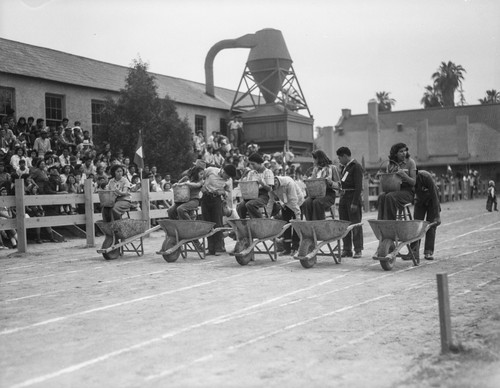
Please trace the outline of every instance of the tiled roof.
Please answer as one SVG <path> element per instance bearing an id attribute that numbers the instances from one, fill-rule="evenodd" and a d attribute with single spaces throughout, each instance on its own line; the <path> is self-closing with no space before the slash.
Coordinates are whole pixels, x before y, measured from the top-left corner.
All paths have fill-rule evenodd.
<path id="1" fill-rule="evenodd" d="M 129 68 L 46 48 L 31 45 L 15 41 L 0 38 L 0 52 L 4 53 L 0 62 L 0 72 L 32 77 L 87 87 L 117 92 L 124 87 Z M 163 97 L 168 94 L 170 98 L 179 103 L 229 110 L 236 91 L 215 87 L 215 97 L 211 97 L 206 94 L 204 84 L 173 77 L 151 73 L 156 79 L 159 97 Z"/>

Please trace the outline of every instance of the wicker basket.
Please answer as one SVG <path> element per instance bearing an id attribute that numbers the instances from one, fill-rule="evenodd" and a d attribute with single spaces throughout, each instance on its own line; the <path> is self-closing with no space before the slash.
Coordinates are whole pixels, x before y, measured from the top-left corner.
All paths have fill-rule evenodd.
<path id="1" fill-rule="evenodd" d="M 382 173 L 379 178 L 382 189 L 382 192 L 388 193 L 390 192 L 399 191 L 402 181 L 401 177 L 399 176 L 395 173 Z"/>
<path id="2" fill-rule="evenodd" d="M 310 198 L 318 198 L 325 197 L 326 195 L 327 184 L 326 183 L 326 179 L 322 178 L 319 178 L 315 179 L 310 179 L 304 180 L 304 181 L 306 185 L 307 193 Z"/>
<path id="3" fill-rule="evenodd" d="M 182 203 L 188 202 L 190 199 L 190 188 L 186 185 L 177 185 L 173 187 L 173 192 L 174 202 L 177 203 L 177 202 Z"/>
<path id="4" fill-rule="evenodd" d="M 116 201 L 117 196 L 113 190 L 100 190 L 98 192 L 100 203 L 103 207 L 113 207 Z"/>
<path id="5" fill-rule="evenodd" d="M 240 181 L 239 184 L 240 189 L 242 198 L 245 200 L 257 199 L 259 196 L 259 186 L 257 181 Z"/>

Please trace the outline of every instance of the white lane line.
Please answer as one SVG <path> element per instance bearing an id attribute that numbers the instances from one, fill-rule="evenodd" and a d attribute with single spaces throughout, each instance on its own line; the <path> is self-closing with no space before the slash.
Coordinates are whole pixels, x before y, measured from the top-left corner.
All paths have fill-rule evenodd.
<path id="1" fill-rule="evenodd" d="M 86 310 L 64 316 L 52 318 L 50 319 L 25 326 L 8 329 L 0 331 L 0 335 L 4 335 L 11 334 L 37 327 L 79 316 L 85 315 L 114 308 L 155 298 L 167 295 L 201 287 L 223 281 L 229 279 L 248 275 L 248 272 L 239 272 L 239 273 L 222 278 L 217 278 L 210 281 L 203 282 L 163 292 L 129 300 L 123 302 L 107 305 Z M 283 263 L 272 266 L 259 268 L 251 271 L 254 272 L 258 272 L 273 268 L 277 266 L 283 266 L 295 263 L 292 261 Z"/>
<path id="2" fill-rule="evenodd" d="M 62 375 L 73 372 L 128 352 L 148 346 L 201 327 L 213 324 L 227 316 L 233 315 L 237 320 L 239 311 L 235 312 L 211 319 L 179 329 L 168 332 L 158 337 L 124 348 L 102 355 L 96 358 L 85 361 L 51 373 L 33 378 L 12 386 L 12 388 L 18 388 L 25 387 L 44 382 Z M 364 305 L 391 296 L 395 295 L 395 293 L 385 294 L 353 305 L 343 307 L 334 311 L 296 323 L 275 331 L 270 334 L 265 334 L 256 338 L 262 340 L 268 338 L 272 335 L 276 335 L 280 333 L 303 325 L 307 323 Z M 255 338 L 244 343 L 230 347 L 231 350 L 256 342 Z M 154 379 L 174 372 L 170 370 L 162 372 L 158 375 L 154 375 L 149 379 Z M 200 361 L 209 359 L 214 356 L 208 355 L 199 359 Z M 409 269 L 403 269 L 403 270 L 380 276 L 382 277 L 389 276 L 394 273 L 405 271 Z M 410 285 L 406 290 L 415 290 L 415 285 Z M 428 285 L 429 281 L 423 281 L 422 286 Z M 482 265 L 492 261 L 491 260 L 480 263 Z M 173 371 L 180 370 L 180 367 L 176 367 Z M 249 308 L 245 308 L 240 310 L 241 311 Z M 363 281 L 358 284 L 363 284 Z"/>
<path id="3" fill-rule="evenodd" d="M 395 294 L 391 293 L 372 298 L 352 305 L 347 306 L 301 321 L 283 327 L 279 329 L 253 338 L 247 341 L 230 346 L 221 351 L 205 355 L 185 364 L 183 364 L 171 369 L 163 371 L 157 374 L 146 376 L 144 380 L 149 381 L 170 375 L 187 368 L 197 363 L 203 362 L 212 359 L 216 356 L 233 352 L 239 349 L 258 342 L 266 340 L 269 338 L 280 334 L 314 322 L 361 306 L 381 300 L 394 295 Z"/>
<path id="4" fill-rule="evenodd" d="M 85 271 L 86 270 L 83 269 L 79 270 L 67 271 L 62 273 L 58 273 L 40 276 L 35 277 L 25 278 L 8 281 L 2 282 L 0 285 L 1 286 L 17 283 L 27 281 L 41 279 L 52 277 L 60 275 L 64 275 L 81 272 Z"/>
<path id="5" fill-rule="evenodd" d="M 343 307 L 339 309 L 289 325 L 238 344 L 227 347 L 223 350 L 208 354 L 189 362 L 153 375 L 145 376 L 145 381 L 153 380 L 170 375 L 180 371 L 191 367 L 195 364 L 207 361 L 223 354 L 233 352 L 239 349 L 257 342 L 264 341 L 272 337 L 282 333 L 310 323 L 317 320 L 323 319 L 332 315 L 371 303 L 375 302 L 381 299 L 401 294 L 403 292 L 413 291 L 420 288 L 427 287 L 432 281 L 425 280 L 421 282 L 416 283 L 396 292 L 384 295 L 374 298 L 352 305 Z M 337 349 L 353 345 L 379 332 L 393 323 L 390 323 L 383 326 L 376 331 L 370 332 L 359 338 L 357 338 L 337 347 Z M 484 283 L 485 284 L 491 283 L 499 278 L 496 278 Z M 427 306 L 427 309 L 435 308 L 435 305 Z M 486 264 L 486 262 L 479 264 L 481 265 Z M 492 262 L 492 259 L 487 262 Z M 471 270 L 473 267 L 469 267 Z M 462 270 L 458 272 L 464 272 Z"/>

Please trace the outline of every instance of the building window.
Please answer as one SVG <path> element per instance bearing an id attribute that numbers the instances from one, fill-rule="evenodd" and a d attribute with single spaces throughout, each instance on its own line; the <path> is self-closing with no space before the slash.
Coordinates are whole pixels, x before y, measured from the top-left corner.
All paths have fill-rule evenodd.
<path id="1" fill-rule="evenodd" d="M 46 124 L 49 128 L 53 127 L 57 127 L 61 125 L 63 117 L 63 96 L 46 94 L 45 99 L 46 120 Z"/>
<path id="2" fill-rule="evenodd" d="M 225 118 L 220 118 L 220 125 L 219 132 L 225 135 L 227 135 L 227 122 Z"/>
<path id="3" fill-rule="evenodd" d="M 91 109 L 92 129 L 92 133 L 94 134 L 98 131 L 100 126 L 102 125 L 103 119 L 103 113 L 105 106 L 105 101 L 93 100 L 91 102 Z"/>
<path id="4" fill-rule="evenodd" d="M 201 132 L 205 133 L 206 123 L 206 116 L 195 115 L 195 133 L 198 133 L 198 131 L 203 131 Z"/>
<path id="5" fill-rule="evenodd" d="M 14 89 L 2 87 L 0 87 L 0 120 L 2 120 L 6 117 L 10 116 L 15 112 L 14 105 Z"/>

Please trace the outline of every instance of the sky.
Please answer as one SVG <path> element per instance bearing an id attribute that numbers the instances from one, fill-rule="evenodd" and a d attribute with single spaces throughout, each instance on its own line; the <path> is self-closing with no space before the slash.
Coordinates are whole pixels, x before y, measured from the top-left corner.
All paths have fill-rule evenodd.
<path id="1" fill-rule="evenodd" d="M 389 92 L 396 101 L 393 111 L 423 108 L 420 103 L 425 86 L 432 83 L 431 76 L 443 61 L 452 61 L 466 70 L 463 87 L 467 104 L 475 104 L 491 89 L 500 90 L 500 1 L 496 0 L 192 0 L 0 0 L 0 37 L 129 67 L 134 59 L 140 58 L 148 64 L 151 72 L 205 83 L 204 62 L 208 49 L 221 40 L 232 39 L 267 28 L 281 30 L 293 61 L 293 67 L 316 126 L 331 126 L 336 124 L 343 108 L 351 109 L 352 114 L 366 114 L 368 101 L 381 91 Z M 214 78 L 216 86 L 237 90 L 250 49 L 226 49 L 217 54 L 214 64 Z"/>

